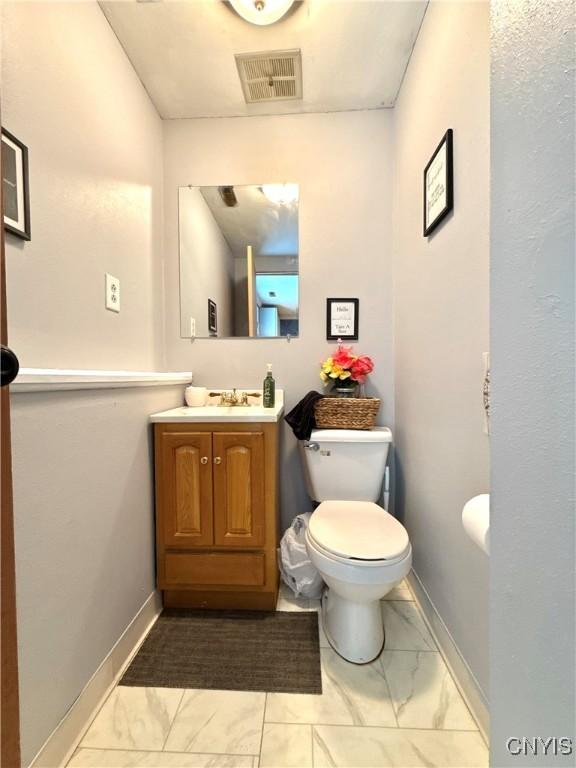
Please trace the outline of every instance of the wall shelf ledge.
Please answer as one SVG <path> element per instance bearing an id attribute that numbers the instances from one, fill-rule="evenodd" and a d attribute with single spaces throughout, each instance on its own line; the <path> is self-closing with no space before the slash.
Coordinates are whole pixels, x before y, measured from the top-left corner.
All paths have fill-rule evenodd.
<path id="1" fill-rule="evenodd" d="M 192 382 L 192 372 L 123 371 L 117 370 L 52 369 L 48 368 L 21 368 L 17 377 L 10 387 L 12 393 L 26 393 L 50 391 L 97 389 L 109 389 L 160 386 L 187 385 Z"/>

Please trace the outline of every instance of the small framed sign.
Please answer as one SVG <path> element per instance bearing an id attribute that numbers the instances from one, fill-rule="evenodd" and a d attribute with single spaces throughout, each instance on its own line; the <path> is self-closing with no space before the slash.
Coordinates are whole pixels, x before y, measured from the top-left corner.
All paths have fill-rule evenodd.
<path id="1" fill-rule="evenodd" d="M 8 131 L 2 128 L 1 134 L 2 146 L 2 175 L 4 210 L 4 229 L 25 240 L 31 240 L 30 219 L 29 189 L 28 148 Z"/>
<path id="2" fill-rule="evenodd" d="M 327 340 L 358 340 L 359 324 L 359 300 L 356 298 L 327 298 L 327 329 L 326 334 Z"/>
<path id="3" fill-rule="evenodd" d="M 444 219 L 453 208 L 453 129 L 448 129 L 431 158 L 424 171 L 424 220 L 423 233 L 425 237 L 429 236 Z"/>
<path id="4" fill-rule="evenodd" d="M 210 335 L 217 335 L 217 307 L 216 303 L 212 300 L 208 298 L 208 328 Z"/>

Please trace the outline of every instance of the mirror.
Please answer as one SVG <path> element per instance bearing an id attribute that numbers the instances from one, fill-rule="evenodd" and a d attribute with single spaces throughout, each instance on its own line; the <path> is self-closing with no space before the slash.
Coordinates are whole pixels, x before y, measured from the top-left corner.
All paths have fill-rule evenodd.
<path id="1" fill-rule="evenodd" d="M 200 187 L 189 186 L 179 188 L 179 230 L 181 338 L 275 337 L 299 336 L 299 301 L 298 184 L 282 184 Z"/>

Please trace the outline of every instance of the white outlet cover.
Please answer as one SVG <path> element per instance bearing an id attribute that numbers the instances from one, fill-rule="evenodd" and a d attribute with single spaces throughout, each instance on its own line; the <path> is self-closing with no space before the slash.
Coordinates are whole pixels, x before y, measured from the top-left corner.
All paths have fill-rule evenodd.
<path id="1" fill-rule="evenodd" d="M 106 309 L 115 312 L 120 312 L 120 284 L 119 279 L 105 272 L 105 303 Z"/>

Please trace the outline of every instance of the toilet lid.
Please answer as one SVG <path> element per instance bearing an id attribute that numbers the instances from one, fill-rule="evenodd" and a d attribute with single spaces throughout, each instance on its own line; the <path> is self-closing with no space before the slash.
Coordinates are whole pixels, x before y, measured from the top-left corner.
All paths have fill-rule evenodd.
<path id="1" fill-rule="evenodd" d="M 324 501 L 319 505 L 310 518 L 308 531 L 311 537 L 324 549 L 335 554 L 349 559 L 372 560 L 394 560 L 403 556 L 409 548 L 408 534 L 402 524 L 381 507 L 372 502 L 354 501 Z"/>

